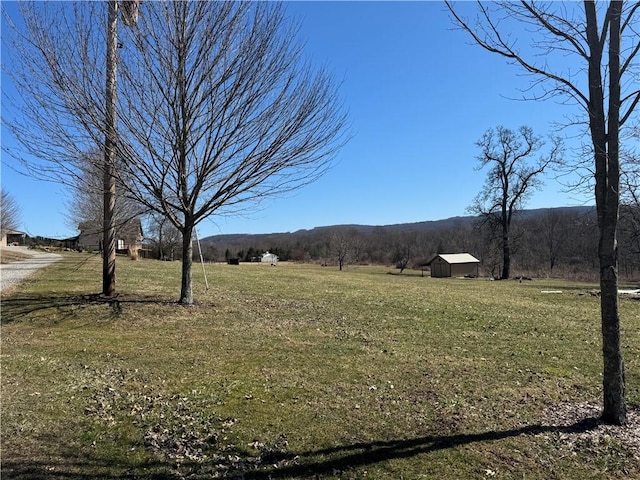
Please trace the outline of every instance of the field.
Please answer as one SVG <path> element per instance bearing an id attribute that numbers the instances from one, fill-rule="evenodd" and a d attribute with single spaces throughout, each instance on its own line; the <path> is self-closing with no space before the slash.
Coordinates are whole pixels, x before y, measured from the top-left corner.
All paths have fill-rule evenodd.
<path id="1" fill-rule="evenodd" d="M 427 278 L 413 271 L 400 275 L 384 267 L 350 266 L 340 273 L 337 268 L 289 264 L 206 265 L 207 290 L 201 265 L 194 265 L 194 291 L 198 306 L 178 306 L 180 263 L 117 258 L 118 299 L 110 302 L 100 297 L 101 263 L 96 255 L 66 253 L 63 260 L 34 275 L 2 299 L 2 478 L 101 479 L 260 478 L 313 479 L 565 479 L 640 478 L 640 301 L 622 297 L 620 302 L 631 426 L 619 429 L 600 425 L 597 419 L 601 392 L 601 351 L 597 287 L 559 280 L 501 281 Z"/>

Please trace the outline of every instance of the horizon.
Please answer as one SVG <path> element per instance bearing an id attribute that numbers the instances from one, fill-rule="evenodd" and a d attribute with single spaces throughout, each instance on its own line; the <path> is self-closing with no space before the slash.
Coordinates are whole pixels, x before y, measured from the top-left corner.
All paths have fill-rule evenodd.
<path id="1" fill-rule="evenodd" d="M 478 215 L 469 215 L 456 215 L 444 218 L 397 223 L 379 224 L 368 224 L 356 223 L 317 225 L 309 228 L 301 228 L 292 230 L 284 231 L 254 232 L 234 232 L 208 235 L 204 236 L 199 235 L 200 241 L 212 237 L 229 236 L 278 235 L 295 234 L 301 232 L 311 232 L 317 229 L 346 228 L 356 227 L 373 228 L 378 228 L 397 227 L 428 223 L 446 222 L 452 220 L 477 218 Z M 546 210 L 569 209 L 591 209 L 595 210 L 596 205 L 577 205 L 573 206 L 548 207 L 532 208 L 524 208 L 513 213 L 530 212 L 534 212 Z M 32 235 L 28 232 L 24 232 L 18 229 L 19 233 L 25 233 L 31 238 L 41 237 L 50 240 L 58 240 L 60 241 L 75 237 L 79 234 L 79 229 L 77 234 L 66 237 L 54 237 L 38 234 Z"/>
<path id="2" fill-rule="evenodd" d="M 207 237 L 202 237 L 201 240 L 211 237 L 226 236 L 235 236 L 268 235 L 295 234 L 301 232 L 311 232 L 317 229 L 346 228 L 354 227 L 375 228 L 397 227 L 428 223 L 445 222 L 458 219 L 470 219 L 477 218 L 478 215 L 469 215 L 456 215 L 449 217 L 430 220 L 421 220 L 410 222 L 383 224 L 363 224 L 357 223 L 341 224 L 319 225 L 309 228 L 304 228 L 287 231 L 278 231 L 257 233 L 243 232 L 238 232 L 208 235 Z M 586 209 L 595 211 L 596 205 L 576 205 L 574 206 L 547 207 L 535 208 L 525 208 L 521 210 L 517 210 L 514 214 L 525 212 L 537 212 L 547 210 Z"/>

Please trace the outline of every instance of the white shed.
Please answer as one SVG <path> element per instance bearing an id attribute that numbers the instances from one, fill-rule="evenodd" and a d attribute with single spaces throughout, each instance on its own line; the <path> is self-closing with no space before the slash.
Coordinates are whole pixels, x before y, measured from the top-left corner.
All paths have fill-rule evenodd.
<path id="1" fill-rule="evenodd" d="M 451 277 L 478 276 L 479 272 L 479 265 L 480 261 L 468 253 L 460 253 L 456 254 L 438 254 L 433 259 L 428 262 L 431 270 L 431 277 Z"/>
<path id="2" fill-rule="evenodd" d="M 267 251 L 263 255 L 261 259 L 262 264 L 263 263 L 269 263 L 274 264 L 278 262 L 278 256 L 274 254 Z"/>

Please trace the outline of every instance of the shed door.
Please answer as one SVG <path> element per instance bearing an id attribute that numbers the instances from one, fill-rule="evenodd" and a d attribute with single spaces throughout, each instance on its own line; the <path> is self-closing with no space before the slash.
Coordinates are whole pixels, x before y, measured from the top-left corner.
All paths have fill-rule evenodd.
<path id="1" fill-rule="evenodd" d="M 445 262 L 437 261 L 433 263 L 432 264 L 432 276 L 435 277 L 444 277 L 448 276 L 447 268 L 447 264 Z"/>

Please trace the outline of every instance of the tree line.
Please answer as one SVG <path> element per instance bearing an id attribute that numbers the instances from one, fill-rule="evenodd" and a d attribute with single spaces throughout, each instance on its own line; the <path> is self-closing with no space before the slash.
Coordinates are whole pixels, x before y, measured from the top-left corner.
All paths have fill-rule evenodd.
<path id="1" fill-rule="evenodd" d="M 278 254 L 280 261 L 310 262 L 333 266 L 339 268 L 351 265 L 366 264 L 388 265 L 394 267 L 420 269 L 436 254 L 468 252 L 480 259 L 482 275 L 498 278 L 502 275 L 503 257 L 500 235 L 483 223 L 481 217 L 457 217 L 431 224 L 413 224 L 371 227 L 361 226 L 343 226 L 323 227 L 308 231 L 263 235 L 216 236 L 203 239 L 201 244 L 205 261 L 226 261 L 229 257 L 246 261 L 267 251 Z M 568 207 L 562 208 L 518 211 L 515 215 L 512 225 L 512 276 L 543 277 L 552 276 L 596 281 L 598 274 L 598 256 L 597 219 L 594 207 Z M 640 206 L 624 206 L 621 210 L 619 230 L 620 275 L 627 280 L 640 279 Z"/>

